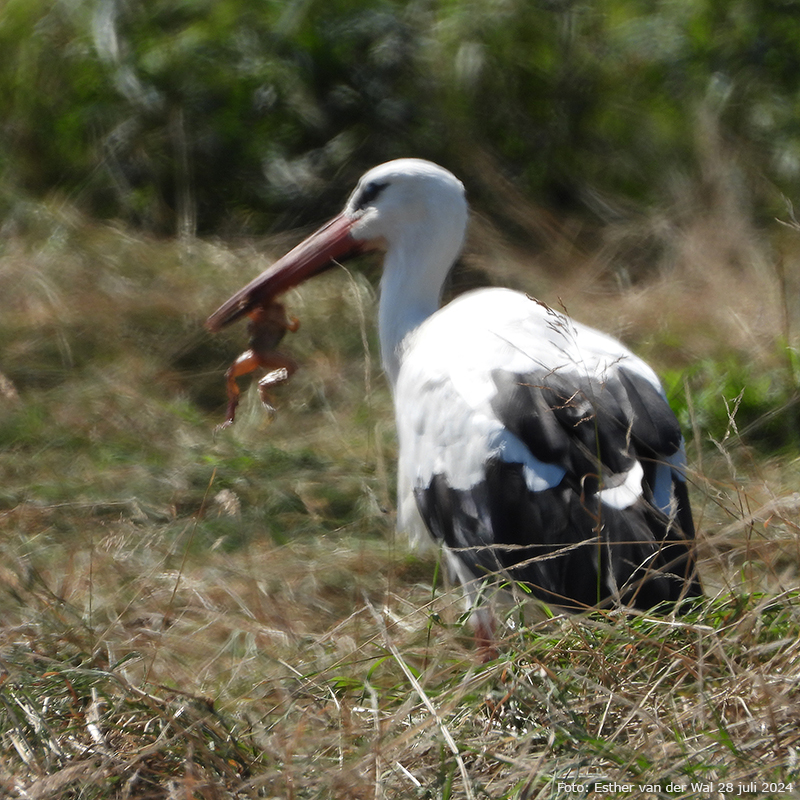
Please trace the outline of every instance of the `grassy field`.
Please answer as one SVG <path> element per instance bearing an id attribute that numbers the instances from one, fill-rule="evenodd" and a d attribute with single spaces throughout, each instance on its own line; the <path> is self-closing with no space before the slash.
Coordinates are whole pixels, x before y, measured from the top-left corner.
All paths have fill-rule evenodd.
<path id="1" fill-rule="evenodd" d="M 393 531 L 394 438 L 390 397 L 377 361 L 372 264 L 364 274 L 336 270 L 286 298 L 303 327 L 283 343 L 304 367 L 276 396 L 279 416 L 270 425 L 252 391 L 246 392 L 235 427 L 215 433 L 224 413 L 223 370 L 245 345 L 244 327 L 212 338 L 201 327 L 207 314 L 298 236 L 264 242 L 157 241 L 84 220 L 62 204 L 18 205 L 0 240 L 0 794 L 10 798 L 488 798 L 800 796 L 800 473 L 797 402 L 797 230 L 775 225 L 768 238 L 720 212 L 675 227 L 655 218 L 604 230 L 550 229 L 537 256 L 519 250 L 478 216 L 455 290 L 474 282 L 509 282 L 625 339 L 663 374 L 687 435 L 706 603 L 684 618 L 609 613 L 554 618 L 543 611 L 524 623 L 521 608 L 509 608 L 499 659 L 478 665 L 458 590 L 448 585 L 433 551 L 415 555 Z M 646 279 L 638 271 L 645 260 L 658 266 Z"/>

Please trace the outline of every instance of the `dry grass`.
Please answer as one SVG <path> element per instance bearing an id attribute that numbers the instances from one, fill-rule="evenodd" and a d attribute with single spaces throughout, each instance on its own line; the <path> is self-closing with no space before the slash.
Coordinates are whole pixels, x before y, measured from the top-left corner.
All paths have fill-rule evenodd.
<path id="1" fill-rule="evenodd" d="M 688 432 L 707 601 L 685 618 L 607 613 L 523 622 L 521 608 L 509 608 L 499 659 L 477 665 L 458 593 L 440 579 L 435 553 L 412 555 L 392 532 L 393 441 L 390 402 L 376 363 L 370 285 L 361 277 L 333 274 L 289 298 L 304 327 L 285 343 L 305 366 L 278 397 L 279 417 L 270 427 L 250 391 L 234 430 L 213 435 L 223 411 L 222 371 L 244 342 L 243 331 L 211 339 L 199 327 L 209 309 L 263 265 L 262 245 L 150 242 L 39 206 L 27 212 L 23 232 L 5 241 L 0 257 L 2 362 L 0 442 L 0 793 L 11 798 L 558 798 L 589 794 L 566 789 L 598 780 L 641 787 L 619 796 L 719 797 L 720 784 L 755 785 L 757 796 L 797 796 L 800 651 L 799 534 L 800 464 L 792 453 L 766 455 L 743 442 L 733 421 L 711 442 L 690 396 Z M 665 370 L 691 366 L 699 347 L 705 359 L 732 352 L 754 365 L 792 330 L 793 315 L 773 315 L 785 292 L 762 247 L 749 262 L 766 288 L 759 296 L 723 294 L 729 260 L 690 275 L 693 235 L 676 235 L 660 277 L 628 286 L 608 266 L 624 249 L 610 232 L 604 249 L 577 257 L 561 241 L 540 255 L 530 290 L 594 323 L 599 296 L 613 326 Z M 491 253 L 502 275 L 527 286 L 514 252 Z M 551 276 L 566 259 L 576 265 L 557 290 Z M 793 792 L 762 789 L 761 782 L 795 782 Z M 467 263 L 478 268 L 488 254 L 475 250 Z M 733 329 L 757 333 L 732 340 Z"/>

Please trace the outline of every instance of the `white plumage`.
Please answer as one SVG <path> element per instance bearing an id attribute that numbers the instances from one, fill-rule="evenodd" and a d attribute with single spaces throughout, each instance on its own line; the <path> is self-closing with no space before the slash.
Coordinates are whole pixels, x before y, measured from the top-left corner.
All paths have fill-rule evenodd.
<path id="1" fill-rule="evenodd" d="M 442 470 L 450 477 L 451 488 L 468 489 L 482 479 L 485 463 L 493 454 L 510 463 L 523 463 L 527 487 L 534 492 L 556 487 L 566 476 L 566 464 L 541 462 L 498 418 L 491 405 L 498 391 L 491 372 L 498 368 L 520 376 L 541 371 L 543 384 L 551 374 L 567 379 L 591 376 L 602 385 L 615 379 L 619 365 L 634 371 L 661 393 L 661 388 L 654 371 L 614 339 L 578 323 L 527 296 L 509 289 L 480 289 L 462 295 L 425 321 L 411 334 L 405 348 L 395 391 L 400 454 L 399 471 L 416 485 Z M 626 485 L 621 474 L 613 485 L 601 490 L 612 505 L 627 505 L 642 496 L 641 484 L 631 487 L 627 497 L 611 494 Z M 579 395 L 569 397 L 571 403 L 589 405 L 590 399 Z"/>

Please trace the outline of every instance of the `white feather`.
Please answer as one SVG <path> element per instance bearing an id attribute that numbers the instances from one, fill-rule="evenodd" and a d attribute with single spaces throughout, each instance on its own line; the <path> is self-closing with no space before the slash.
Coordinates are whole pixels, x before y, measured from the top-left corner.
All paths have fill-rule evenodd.
<path id="1" fill-rule="evenodd" d="M 661 392 L 657 376 L 646 364 L 613 338 L 576 322 L 521 293 L 506 289 L 483 289 L 464 294 L 425 320 L 403 341 L 401 365 L 394 390 L 400 449 L 399 470 L 409 487 L 427 485 L 433 475 L 444 474 L 453 488 L 468 489 L 483 479 L 487 460 L 495 455 L 510 463 L 522 463 L 529 490 L 540 491 L 557 486 L 566 473 L 563 466 L 541 462 L 497 418 L 490 404 L 497 391 L 491 372 L 497 368 L 522 375 L 535 371 L 574 373 L 604 382 L 616 380 L 619 365 L 643 377 Z M 641 496 L 642 467 L 638 464 L 619 486 L 603 490 L 603 501 L 618 508 L 626 507 Z"/>

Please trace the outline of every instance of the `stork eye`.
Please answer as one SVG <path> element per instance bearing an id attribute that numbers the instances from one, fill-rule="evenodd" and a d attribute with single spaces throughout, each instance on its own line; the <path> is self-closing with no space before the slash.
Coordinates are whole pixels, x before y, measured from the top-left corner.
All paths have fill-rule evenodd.
<path id="1" fill-rule="evenodd" d="M 362 209 L 368 204 L 374 201 L 387 186 L 389 185 L 388 182 L 382 182 L 372 181 L 365 186 L 358 199 L 357 208 Z"/>

